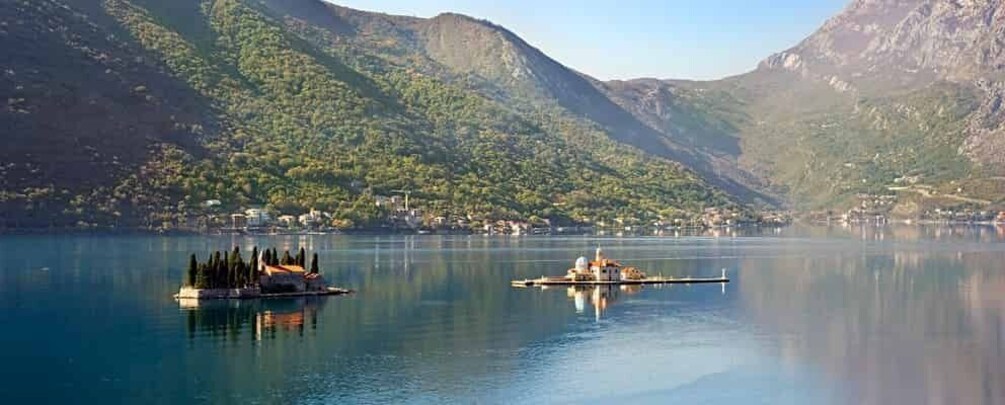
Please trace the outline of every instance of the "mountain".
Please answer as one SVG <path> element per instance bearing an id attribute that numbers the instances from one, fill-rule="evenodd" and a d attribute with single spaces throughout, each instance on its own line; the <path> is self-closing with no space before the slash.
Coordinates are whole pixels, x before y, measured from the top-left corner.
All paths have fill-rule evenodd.
<path id="1" fill-rule="evenodd" d="M 497 26 L 452 14 L 424 20 L 353 11 L 314 0 L 178 0 L 7 0 L 0 5 L 0 38 L 6 53 L 0 90 L 9 102 L 0 118 L 7 129 L 0 190 L 4 227 L 139 227 L 168 230 L 208 215 L 258 205 L 289 214 L 316 208 L 332 212 L 340 227 L 375 226 L 381 219 L 375 197 L 409 190 L 426 215 L 485 220 L 546 218 L 558 222 L 623 220 L 627 223 L 692 218 L 708 207 L 741 208 L 735 201 L 665 154 L 649 154 L 627 139 L 643 139 L 639 133 L 611 133 L 608 120 L 633 118 L 600 95 L 585 77 L 571 73 Z M 504 83 L 489 64 L 464 64 L 448 43 L 438 48 L 436 38 L 471 25 L 471 41 L 497 42 L 502 54 L 522 59 L 505 68 L 535 65 L 531 72 Z M 578 110 L 543 101 L 556 94 L 582 95 Z M 608 109 L 614 118 L 587 119 L 585 109 L 596 107 L 589 114 Z M 207 200 L 222 200 L 223 207 L 204 207 Z M 484 37 L 480 26 L 500 35 Z M 516 105 L 518 100 L 536 101 L 534 105 Z"/>
<path id="2" fill-rule="evenodd" d="M 1000 174 L 1005 165 L 1005 134 L 1001 104 L 1005 74 L 1005 5 L 1002 1 L 856 0 L 843 13 L 829 21 L 815 34 L 794 48 L 768 58 L 760 69 L 789 71 L 809 80 L 825 81 L 837 91 L 873 96 L 899 91 L 918 91 L 936 85 L 946 84 L 956 87 L 976 98 L 976 105 L 969 108 L 965 121 L 963 150 L 968 157 L 991 172 Z"/>
<path id="3" fill-rule="evenodd" d="M 1005 171 L 1005 130 L 1001 106 L 1005 62 L 1005 1 L 857 0 L 803 42 L 764 61 L 756 72 L 735 79 L 739 86 L 750 89 L 780 77 L 798 83 L 785 90 L 797 100 L 786 107 L 771 106 L 771 101 L 758 103 L 773 113 L 805 103 L 810 98 L 833 100 L 830 105 L 811 107 L 803 113 L 817 118 L 792 118 L 781 115 L 774 127 L 818 125 L 834 125 L 815 134 L 816 152 L 835 152 L 844 161 L 809 158 L 807 164 L 820 164 L 818 173 L 839 172 L 845 179 L 830 182 L 850 191 L 903 189 L 903 179 L 916 184 L 901 196 L 917 195 L 921 186 L 937 188 L 947 199 L 966 202 L 1000 201 L 1004 188 L 1000 177 Z M 762 100 L 772 97 L 769 92 L 755 96 Z M 751 143 L 761 141 L 754 129 Z M 847 183 L 859 180 L 863 185 L 852 187 Z M 818 145 L 825 141 L 841 148 Z M 811 90 L 790 90 L 803 85 Z"/>
<path id="4" fill-rule="evenodd" d="M 865 89 L 864 84 L 879 85 L 878 89 L 922 86 L 933 80 L 969 81 L 979 77 L 1000 77 L 1005 64 L 1005 56 L 1001 43 L 1005 30 L 1005 12 L 1000 1 L 870 0 L 854 0 L 844 12 L 828 21 L 821 29 L 792 49 L 770 57 L 762 64 L 761 69 L 783 69 L 818 78 L 835 78 L 836 88 L 842 91 Z"/>
<path id="5" fill-rule="evenodd" d="M 741 171 L 733 170 L 734 164 L 722 164 L 722 155 L 694 146 L 693 136 L 684 129 L 671 133 L 642 121 L 613 99 L 604 84 L 589 76 L 571 69 L 552 59 L 505 28 L 487 21 L 451 13 L 442 14 L 430 19 L 382 15 L 332 5 L 343 25 L 344 38 L 360 47 L 373 50 L 384 57 L 484 95 L 526 113 L 537 114 L 543 111 L 552 116 L 566 116 L 595 125 L 612 140 L 639 148 L 650 154 L 683 163 L 712 184 L 749 203 L 778 204 L 777 196 L 763 193 L 763 188 L 750 186 L 759 180 Z M 297 0 L 286 0 L 285 5 Z"/>
<path id="6" fill-rule="evenodd" d="M 1005 34 L 1005 11 L 1001 1 L 893 0 L 855 0 L 808 38 L 792 48 L 767 58 L 753 72 L 713 82 L 642 80 L 606 83 L 612 98 L 643 121 L 668 133 L 689 134 L 734 163 L 734 169 L 765 181 L 760 184 L 802 209 L 845 208 L 858 205 L 861 195 L 897 195 L 899 203 L 892 211 L 901 216 L 915 216 L 932 207 L 960 205 L 983 207 L 1002 203 L 1005 142 L 1002 107 Z"/>
<path id="7" fill-rule="evenodd" d="M 0 224 L 5 227 L 121 226 L 160 229 L 176 227 L 207 215 L 258 205 L 289 214 L 313 208 L 333 212 L 337 223 L 346 227 L 376 226 L 382 217 L 375 198 L 408 190 L 429 217 L 496 219 L 550 219 L 557 222 L 622 220 L 632 223 L 694 218 L 706 208 L 793 207 L 800 210 L 833 210 L 858 206 L 866 200 L 893 200 L 888 213 L 912 218 L 936 207 L 987 207 L 1005 204 L 1005 77 L 1005 13 L 1001 0 L 856 0 L 798 45 L 765 59 L 754 71 L 714 82 L 644 79 L 604 82 L 564 66 L 510 31 L 491 22 L 451 13 L 423 19 L 350 9 L 319 0 L 7 0 L 0 4 L 0 43 L 5 51 L 0 88 L 8 107 L 0 112 L 8 147 L 0 150 Z M 206 200 L 222 200 L 221 209 L 202 206 Z"/>
<path id="8" fill-rule="evenodd" d="M 6 100 L 6 108 L 0 110 L 0 121 L 4 126 L 4 147 L 0 149 L 0 200 L 3 224 L 9 226 L 29 226 L 48 225 L 60 217 L 68 225 L 87 220 L 90 212 L 102 210 L 110 214 L 102 220 L 113 223 L 153 204 L 160 204 L 167 198 L 159 184 L 145 184 L 143 193 L 129 195 L 126 190 L 129 184 L 157 182 L 164 173 L 178 168 L 145 166 L 151 156 L 183 149 L 193 156 L 203 156 L 208 153 L 203 144 L 204 136 L 220 130 L 217 120 L 205 112 L 212 102 L 163 69 L 135 43 L 124 41 L 98 25 L 111 23 L 111 19 L 100 14 L 92 20 L 83 13 L 96 11 L 93 3 L 77 10 L 55 2 L 4 2 L 0 3 L 0 42 L 5 54 L 0 82 L 0 99 Z M 140 167 L 150 171 L 141 176 L 136 175 Z M 115 204 L 120 200 L 129 200 L 129 204 Z"/>

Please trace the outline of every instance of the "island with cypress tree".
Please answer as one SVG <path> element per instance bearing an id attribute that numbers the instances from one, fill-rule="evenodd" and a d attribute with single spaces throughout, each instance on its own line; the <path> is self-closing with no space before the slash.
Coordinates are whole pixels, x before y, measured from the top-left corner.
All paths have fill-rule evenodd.
<path id="1" fill-rule="evenodd" d="M 175 298 L 182 299 L 233 299 L 278 297 L 316 295 L 336 295 L 350 293 L 351 290 L 329 286 L 319 270 L 317 253 L 313 254 L 308 268 L 306 250 L 301 247 L 294 257 L 288 249 L 280 256 L 275 248 L 260 251 L 255 247 L 247 261 L 243 258 L 239 247 L 234 247 L 232 251 L 217 251 L 210 255 L 206 261 L 200 262 L 194 253 L 190 257 L 188 267 L 183 284 Z"/>

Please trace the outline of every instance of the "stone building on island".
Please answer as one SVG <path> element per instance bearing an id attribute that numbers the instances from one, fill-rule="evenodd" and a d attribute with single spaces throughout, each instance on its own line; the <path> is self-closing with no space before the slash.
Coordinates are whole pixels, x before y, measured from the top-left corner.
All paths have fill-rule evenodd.
<path id="1" fill-rule="evenodd" d="M 646 278 L 645 274 L 632 267 L 625 267 L 615 260 L 609 259 L 605 256 L 603 250 L 598 247 L 593 261 L 588 261 L 587 257 L 581 257 L 575 262 L 575 267 L 569 270 L 566 279 L 579 282 L 587 281 L 602 282 L 618 282 L 628 280 L 640 280 Z"/>
<path id="2" fill-rule="evenodd" d="M 277 293 L 323 292 L 329 288 L 321 273 L 309 272 L 299 265 L 266 265 L 263 260 L 259 260 L 260 267 L 259 272 L 259 285 L 262 293 L 270 294 Z"/>
<path id="3" fill-rule="evenodd" d="M 302 247 L 294 258 L 287 250 L 281 258 L 275 249 L 266 249 L 260 252 L 255 247 L 250 261 L 246 261 L 241 258 L 239 248 L 235 247 L 232 252 L 214 252 L 207 261 L 200 263 L 193 253 L 190 258 L 186 281 L 174 297 L 180 299 L 220 299 L 251 298 L 275 296 L 344 294 L 351 291 L 329 286 L 319 270 L 317 253 L 309 260 L 310 270 L 304 269 L 308 261 L 306 252 Z"/>

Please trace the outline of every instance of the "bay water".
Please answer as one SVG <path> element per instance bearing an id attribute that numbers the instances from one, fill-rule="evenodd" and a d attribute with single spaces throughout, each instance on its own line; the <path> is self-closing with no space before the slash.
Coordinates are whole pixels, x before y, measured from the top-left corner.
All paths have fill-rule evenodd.
<path id="1" fill-rule="evenodd" d="M 156 236 L 0 235 L 0 396 L 4 403 L 575 403 L 593 400 L 633 403 L 905 403 L 1005 403 L 1005 229 L 992 227 L 801 228 L 695 236 L 624 237 L 350 236 Z M 173 300 L 190 256 L 235 246 L 247 252 L 254 246 L 318 252 L 323 275 L 333 284 L 357 290 L 350 296 L 204 303 L 194 305 Z M 564 274 L 578 256 L 590 256 L 599 245 L 611 257 L 655 275 L 709 277 L 726 273 L 732 280 L 726 284 L 590 289 L 510 287 L 510 280 Z"/>

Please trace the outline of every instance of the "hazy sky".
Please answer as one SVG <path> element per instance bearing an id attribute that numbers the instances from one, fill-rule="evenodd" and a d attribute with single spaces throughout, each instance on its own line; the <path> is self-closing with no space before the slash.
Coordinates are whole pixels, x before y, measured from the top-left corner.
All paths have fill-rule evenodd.
<path id="1" fill-rule="evenodd" d="M 489 20 L 506 27 L 563 64 L 601 79 L 620 79 L 644 77 L 687 79 L 712 79 L 750 71 L 764 57 L 792 46 L 819 27 L 826 19 L 843 9 L 848 0 L 516 0 L 332 0 L 337 4 L 358 9 L 429 18 L 447 10 Z"/>

